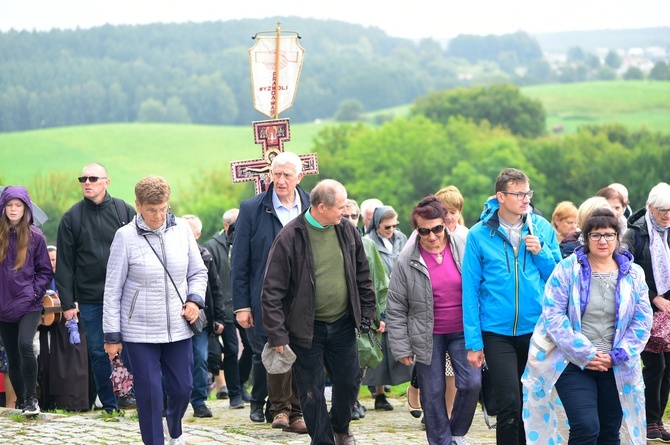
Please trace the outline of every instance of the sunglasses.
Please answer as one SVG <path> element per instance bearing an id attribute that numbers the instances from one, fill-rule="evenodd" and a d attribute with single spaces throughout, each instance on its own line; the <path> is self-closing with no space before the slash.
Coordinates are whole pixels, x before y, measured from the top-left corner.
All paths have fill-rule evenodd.
<path id="1" fill-rule="evenodd" d="M 386 230 L 389 230 L 393 228 L 394 229 L 398 227 L 400 225 L 397 223 L 393 225 L 387 225 L 382 227 Z"/>
<path id="2" fill-rule="evenodd" d="M 445 226 L 443 225 L 445 224 L 439 224 L 441 225 L 437 225 L 432 228 L 417 228 L 417 231 L 420 236 L 428 236 L 431 232 L 437 235 L 438 234 L 444 231 Z"/>
<path id="3" fill-rule="evenodd" d="M 94 183 L 98 181 L 100 179 L 107 179 L 106 177 L 88 176 L 81 176 L 83 177 L 78 177 L 77 179 L 80 183 L 84 183 L 88 180 L 89 182 Z"/>
<path id="4" fill-rule="evenodd" d="M 359 214 L 345 214 L 341 216 L 344 218 L 351 219 L 357 219 L 359 218 Z"/>

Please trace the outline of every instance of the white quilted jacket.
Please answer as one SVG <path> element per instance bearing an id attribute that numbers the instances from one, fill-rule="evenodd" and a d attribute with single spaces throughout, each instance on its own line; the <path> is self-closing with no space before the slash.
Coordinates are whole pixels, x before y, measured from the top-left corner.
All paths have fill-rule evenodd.
<path id="1" fill-rule="evenodd" d="M 128 224 L 117 231 L 111 247 L 107 270 L 103 304 L 103 328 L 106 342 L 125 341 L 143 343 L 163 343 L 179 341 L 191 337 L 192 333 L 186 321 L 181 315 L 182 304 L 172 282 L 149 244 L 147 239 L 166 265 L 184 301 L 191 300 L 203 307 L 207 283 L 207 271 L 202 260 L 195 238 L 189 225 L 186 221 L 169 214 L 165 230 L 160 235 L 141 228 L 143 222 L 136 217 Z"/>

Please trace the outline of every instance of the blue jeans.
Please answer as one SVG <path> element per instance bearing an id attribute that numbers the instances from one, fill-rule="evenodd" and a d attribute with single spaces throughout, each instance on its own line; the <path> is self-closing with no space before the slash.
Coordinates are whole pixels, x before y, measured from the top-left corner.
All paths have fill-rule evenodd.
<path id="1" fill-rule="evenodd" d="M 506 336 L 483 331 L 484 351 L 487 365 L 489 370 L 499 410 L 497 417 L 496 438 L 498 444 L 514 445 L 519 444 L 526 444 L 525 431 L 521 415 L 522 409 L 522 389 L 520 380 L 527 362 L 531 334 L 516 336 Z"/>
<path id="2" fill-rule="evenodd" d="M 451 334 L 433 334 L 433 346 L 431 364 L 416 363 L 416 367 L 420 389 L 421 406 L 423 407 L 428 444 L 435 445 L 451 444 L 452 436 L 462 436 L 466 435 L 471 425 L 476 408 L 481 387 L 481 369 L 471 366 L 468 361 L 463 332 Z M 446 388 L 445 375 L 445 364 L 447 351 L 449 353 L 454 373 L 457 391 L 452 412 L 451 420 L 447 413 L 445 395 Z"/>
<path id="3" fill-rule="evenodd" d="M 606 372 L 587 370 L 582 370 L 570 362 L 555 384 L 556 389 L 565 409 L 570 427 L 568 443 L 572 445 L 620 445 L 620 431 L 623 415 L 613 370 L 610 369 Z"/>
<path id="4" fill-rule="evenodd" d="M 299 390 L 300 402 L 308 432 L 312 440 L 311 443 L 323 445 L 334 444 L 333 432 L 344 433 L 348 431 L 351 418 L 351 408 L 357 399 L 361 380 L 354 322 L 350 315 L 346 314 L 331 324 L 315 320 L 311 349 L 289 344 L 297 356 L 293 369 Z M 325 385 L 324 366 L 332 383 L 332 398 L 331 411 L 329 415 L 324 393 Z"/>
<path id="5" fill-rule="evenodd" d="M 87 335 L 89 358 L 90 361 L 97 393 L 104 410 L 111 411 L 117 409 L 117 400 L 113 391 L 113 387 L 109 378 L 113 369 L 108 355 L 104 349 L 104 335 L 102 327 L 103 304 L 91 304 L 79 303 L 80 316 L 85 328 Z M 132 372 L 125 348 L 123 348 L 122 358 L 126 367 Z"/>
<path id="6" fill-rule="evenodd" d="M 190 402 L 193 408 L 204 405 L 208 395 L 208 343 L 210 332 L 206 327 L 200 334 L 192 336 L 193 360 L 193 389 L 190 396 Z"/>

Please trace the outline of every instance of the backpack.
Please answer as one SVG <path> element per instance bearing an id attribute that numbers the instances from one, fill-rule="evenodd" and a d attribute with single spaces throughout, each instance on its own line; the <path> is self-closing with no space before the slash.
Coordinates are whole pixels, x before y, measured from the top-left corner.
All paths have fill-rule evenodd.
<path id="1" fill-rule="evenodd" d="M 81 220 L 84 202 L 83 199 L 77 203 L 77 208 L 72 213 L 72 232 L 74 236 L 75 244 L 79 238 L 79 235 L 81 231 Z M 116 209 L 117 215 L 122 226 L 127 224 L 131 218 L 125 203 L 123 200 L 112 197 Z"/>

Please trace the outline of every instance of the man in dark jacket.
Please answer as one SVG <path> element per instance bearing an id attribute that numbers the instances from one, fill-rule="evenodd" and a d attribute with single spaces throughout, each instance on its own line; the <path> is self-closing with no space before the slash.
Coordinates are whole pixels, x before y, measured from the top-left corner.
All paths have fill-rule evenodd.
<path id="1" fill-rule="evenodd" d="M 238 358 L 239 352 L 238 326 L 235 321 L 233 310 L 232 293 L 229 261 L 231 242 L 230 233 L 239 213 L 238 209 L 234 208 L 226 211 L 223 215 L 223 230 L 215 234 L 211 240 L 207 241 L 204 245 L 212 255 L 220 277 L 225 308 L 224 329 L 222 336 L 223 344 L 223 371 L 226 385 L 220 388 L 217 398 L 229 397 L 230 408 L 235 409 L 244 408 L 244 398 L 249 401 L 250 397 L 243 385 L 250 375 L 246 372 L 243 380 Z M 239 327 L 241 341 L 248 344 L 245 330 Z M 248 355 L 248 371 L 251 367 L 251 356 Z"/>
<path id="2" fill-rule="evenodd" d="M 122 398 L 118 404 L 109 377 L 112 371 L 112 366 L 104 349 L 104 340 L 102 326 L 103 297 L 109 251 L 117 229 L 128 223 L 136 213 L 132 207 L 117 198 L 113 198 L 106 192 L 110 182 L 106 168 L 99 163 L 91 163 L 84 168 L 78 180 L 81 184 L 84 199 L 73 205 L 62 217 L 58 227 L 56 284 L 66 320 L 78 316 L 74 301 L 78 302 L 81 319 L 86 329 L 89 353 L 97 393 L 105 411 L 113 412 L 121 408 L 132 408 L 135 404 L 133 395 Z M 130 367 L 130 362 L 124 358 L 124 362 Z"/>
<path id="3" fill-rule="evenodd" d="M 251 395 L 251 420 L 256 422 L 271 421 L 274 428 L 301 433 L 307 432 L 303 418 L 293 373 L 267 375 L 266 370 L 261 361 L 261 355 L 266 339 L 262 321 L 261 292 L 268 254 L 275 238 L 282 228 L 309 206 L 309 195 L 298 186 L 302 176 L 302 162 L 296 154 L 284 151 L 275 157 L 270 168 L 270 174 L 272 181 L 268 190 L 241 203 L 238 219 L 236 223 L 231 262 L 231 275 L 233 298 L 233 306 L 237 321 L 246 331 L 254 352 L 253 363 L 253 376 L 254 384 Z M 262 411 L 268 396 L 270 418 Z"/>
<path id="4" fill-rule="evenodd" d="M 369 329 L 375 315 L 375 296 L 370 276 L 369 266 L 361 238 L 352 224 L 339 224 L 346 209 L 347 194 L 343 185 L 336 181 L 327 179 L 318 183 L 312 191 L 310 208 L 288 224 L 277 236 L 270 252 L 262 292 L 263 320 L 269 345 L 281 354 L 288 344 L 297 357 L 293 365 L 308 431 L 314 444 L 356 444 L 350 429 L 351 409 L 357 398 L 360 385 L 360 374 L 355 328 Z M 329 415 L 324 394 L 324 366 L 333 385 L 332 407 Z"/>
<path id="5" fill-rule="evenodd" d="M 194 417 L 204 418 L 212 417 L 212 413 L 205 403 L 208 397 L 208 371 L 207 364 L 208 360 L 209 336 L 213 334 L 220 335 L 224 330 L 224 298 L 222 292 L 217 268 L 212 256 L 205 247 L 198 245 L 199 250 L 207 271 L 208 281 L 205 298 L 205 311 L 207 318 L 207 324 L 201 333 L 192 337 L 194 365 L 193 370 L 193 387 L 191 394 L 190 401 L 194 411 Z M 183 217 L 190 225 L 196 240 L 200 239 L 202 228 L 202 222 L 196 215 L 183 215 Z"/>

